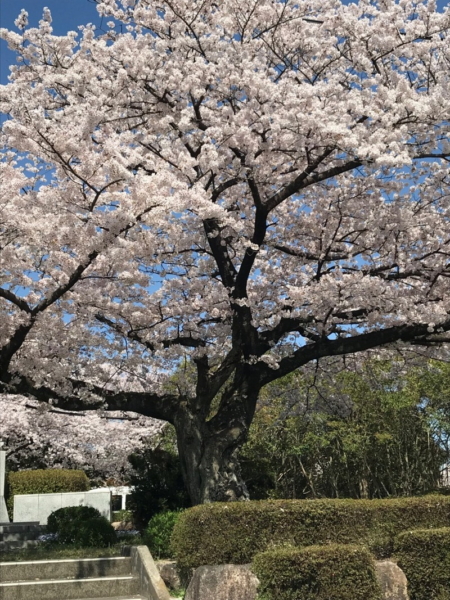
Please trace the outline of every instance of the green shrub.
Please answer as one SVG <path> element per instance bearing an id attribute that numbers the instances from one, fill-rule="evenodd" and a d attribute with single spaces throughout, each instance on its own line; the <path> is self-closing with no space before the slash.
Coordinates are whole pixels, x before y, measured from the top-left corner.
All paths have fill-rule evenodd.
<path id="1" fill-rule="evenodd" d="M 144 541 L 149 548 L 153 556 L 158 559 L 163 558 L 171 558 L 173 555 L 171 547 L 171 538 L 174 527 L 181 514 L 181 511 L 167 511 L 156 514 L 152 517 L 149 522 L 144 535 Z"/>
<path id="2" fill-rule="evenodd" d="M 333 544 L 326 546 L 313 546 L 302 549 L 288 548 L 272 550 L 256 555 L 253 562 L 253 570 L 260 580 L 259 593 L 264 600 L 381 600 L 381 590 L 376 578 L 373 558 L 367 550 L 358 546 Z"/>
<path id="3" fill-rule="evenodd" d="M 107 547 L 113 545 L 117 542 L 117 537 L 114 529 L 108 520 L 104 517 L 100 516 L 84 520 L 77 523 L 72 523 L 71 528 L 72 538 L 71 542 L 74 546 L 81 547 Z"/>
<path id="4" fill-rule="evenodd" d="M 450 600 L 450 527 L 431 530 L 416 530 L 404 532 L 397 537 L 395 550 L 399 565 L 405 573 L 408 581 L 408 588 L 411 600 Z"/>
<path id="5" fill-rule="evenodd" d="M 250 562 L 255 554 L 278 546 L 288 545 L 299 547 L 332 543 L 365 545 L 379 558 L 391 556 L 395 537 L 405 529 L 446 527 L 450 525 L 450 497 L 434 495 L 424 497 L 375 500 L 290 500 L 256 501 L 237 503 L 220 503 L 197 506 L 183 512 L 174 529 L 172 543 L 180 568 L 193 568 L 206 564 L 245 564 Z"/>
<path id="6" fill-rule="evenodd" d="M 76 492 L 90 490 L 89 481 L 85 473 L 81 470 L 51 469 L 42 469 L 40 470 L 34 470 L 15 472 L 9 472 L 7 478 L 8 500 L 7 499 L 8 508 L 12 510 L 14 499 L 14 495 L 67 492 Z"/>
<path id="7" fill-rule="evenodd" d="M 72 506 L 58 509 L 49 515 L 47 523 L 47 533 L 56 533 L 60 536 L 62 529 L 68 525 L 73 523 L 77 524 L 88 519 L 97 518 L 101 517 L 100 513 L 96 508 L 89 506 Z M 65 543 L 60 537 L 60 542 Z"/>
<path id="8" fill-rule="evenodd" d="M 116 543 L 117 539 L 114 529 L 107 519 L 101 516 L 100 512 L 95 508 L 88 506 L 76 506 L 72 507 L 66 507 L 56 510 L 49 516 L 47 526 L 47 532 L 58 534 L 58 543 L 63 544 L 69 544 L 78 547 L 106 547 Z"/>

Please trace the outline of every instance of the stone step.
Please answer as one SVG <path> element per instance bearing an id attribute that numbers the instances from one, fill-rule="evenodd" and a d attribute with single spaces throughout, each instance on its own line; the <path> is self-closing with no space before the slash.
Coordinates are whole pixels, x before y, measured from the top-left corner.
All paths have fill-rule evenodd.
<path id="1" fill-rule="evenodd" d="M 32 540 L 28 539 L 26 540 L 20 540 L 0 541 L 0 552 L 6 552 L 18 550 L 27 548 L 31 546 L 39 544 L 38 540 Z"/>
<path id="2" fill-rule="evenodd" d="M 23 581 L 73 579 L 112 576 L 130 575 L 132 568 L 130 557 L 118 556 L 120 557 L 93 558 L 83 559 L 62 559 L 42 561 L 0 562 L 0 582 L 5 583 L 10 582 Z"/>
<path id="3" fill-rule="evenodd" d="M 0 533 L 0 541 L 18 541 L 30 539 L 34 539 L 40 535 L 40 531 L 22 531 L 20 532 L 8 532 Z"/>
<path id="4" fill-rule="evenodd" d="M 44 529 L 44 526 L 40 525 L 39 522 L 22 522 L 18 523 L 0 523 L 0 533 L 7 532 L 12 532 L 31 531 L 38 530 L 40 531 Z"/>
<path id="5" fill-rule="evenodd" d="M 29 600 L 33 599 L 46 600 L 77 600 L 89 598 L 116 598 L 121 596 L 130 598 L 139 597 L 139 581 L 137 577 L 128 575 L 126 576 L 99 577 L 80 579 L 72 579 L 28 581 L 0 583 L 0 599 L 5 600 Z"/>
<path id="6" fill-rule="evenodd" d="M 0 552 L 5 552 L 23 549 L 36 544 L 36 538 L 46 529 L 37 522 L 24 522 L 22 523 L 4 523 L 0 524 Z"/>
<path id="7" fill-rule="evenodd" d="M 153 597 L 155 593 L 160 600 L 178 600 L 170 597 L 147 546 L 122 547 L 125 555 L 112 557 L 79 559 L 66 559 L 39 561 L 0 562 L 0 600 L 148 600 L 149 596 Z"/>

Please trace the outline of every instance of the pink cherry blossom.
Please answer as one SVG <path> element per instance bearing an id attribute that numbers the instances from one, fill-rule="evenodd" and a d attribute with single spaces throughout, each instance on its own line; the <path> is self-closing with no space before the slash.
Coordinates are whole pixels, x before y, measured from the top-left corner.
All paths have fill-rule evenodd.
<path id="1" fill-rule="evenodd" d="M 366 1 L 345 5 L 336 0 L 223 2 L 175 0 L 99 0 L 98 11 L 108 22 L 123 22 L 122 34 L 109 25 L 106 33 L 87 26 L 63 36 L 54 36 L 48 11 L 37 28 L 27 28 L 23 12 L 17 23 L 23 32 L 0 32 L 21 59 L 0 91 L 0 110 L 7 115 L 1 135 L 3 150 L 0 202 L 0 392 L 32 395 L 70 410 L 126 410 L 175 424 L 184 475 L 193 502 L 246 497 L 234 456 L 246 436 L 261 387 L 309 362 L 396 344 L 443 342 L 450 328 L 449 183 L 450 11 L 438 12 L 434 0 Z M 185 364 L 191 371 L 185 381 L 172 375 Z"/>

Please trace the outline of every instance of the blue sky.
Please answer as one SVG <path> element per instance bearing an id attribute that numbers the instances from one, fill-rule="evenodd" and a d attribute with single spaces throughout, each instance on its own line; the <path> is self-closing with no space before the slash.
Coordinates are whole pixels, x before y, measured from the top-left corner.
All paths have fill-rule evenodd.
<path id="1" fill-rule="evenodd" d="M 30 26 L 37 26 L 39 21 L 42 17 L 43 8 L 48 7 L 51 11 L 53 20 L 52 24 L 55 34 L 61 35 L 70 30 L 77 30 L 77 26 L 92 23 L 100 27 L 100 20 L 94 3 L 89 0 L 0 0 L 0 27 L 18 31 L 14 24 L 14 22 L 23 7 L 28 13 Z M 0 65 L 0 80 L 2 84 L 6 83 L 9 72 L 9 65 L 15 63 L 14 53 L 10 52 L 4 42 L 0 40 L 0 50 L 1 54 Z"/>
<path id="2" fill-rule="evenodd" d="M 76 30 L 79 25 L 90 23 L 100 26 L 101 22 L 96 10 L 96 5 L 90 0 L 0 0 L 0 27 L 16 30 L 14 22 L 22 8 L 29 12 L 30 26 L 37 26 L 38 22 L 42 16 L 42 8 L 47 7 L 52 11 L 54 34 L 63 34 L 70 30 Z M 15 63 L 15 55 L 8 50 L 4 42 L 0 40 L 0 80 L 2 84 L 6 83 L 9 72 L 9 65 Z M 437 0 L 438 9 L 442 10 L 444 6 L 448 5 L 448 0 Z"/>

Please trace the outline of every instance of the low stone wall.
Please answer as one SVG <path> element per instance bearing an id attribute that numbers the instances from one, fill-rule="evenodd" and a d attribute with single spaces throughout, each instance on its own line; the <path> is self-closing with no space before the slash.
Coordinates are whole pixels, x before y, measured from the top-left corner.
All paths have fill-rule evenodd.
<path id="1" fill-rule="evenodd" d="M 131 548 L 132 573 L 139 578 L 141 595 L 150 600 L 171 600 L 170 595 L 147 546 L 135 546 Z"/>
<path id="2" fill-rule="evenodd" d="M 54 511 L 60 508 L 72 506 L 90 506 L 97 509 L 101 514 L 109 520 L 111 520 L 111 492 L 108 490 L 94 490 L 96 491 L 40 494 L 14 495 L 14 515 L 13 519 L 15 523 L 36 521 L 42 525 L 46 525 L 49 515 Z"/>

